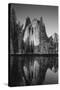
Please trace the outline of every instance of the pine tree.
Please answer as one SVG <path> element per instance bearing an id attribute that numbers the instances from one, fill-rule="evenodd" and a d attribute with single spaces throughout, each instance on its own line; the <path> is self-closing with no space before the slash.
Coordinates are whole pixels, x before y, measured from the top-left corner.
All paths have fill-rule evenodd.
<path id="1" fill-rule="evenodd" d="M 12 39 L 12 41 L 14 53 L 18 52 L 18 35 L 16 25 L 16 16 L 14 8 L 11 6 L 10 11 L 10 39 Z"/>

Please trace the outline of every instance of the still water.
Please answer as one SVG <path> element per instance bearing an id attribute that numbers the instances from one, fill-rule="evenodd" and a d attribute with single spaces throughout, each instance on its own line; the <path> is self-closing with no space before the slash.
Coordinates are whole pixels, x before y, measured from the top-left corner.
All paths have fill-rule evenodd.
<path id="1" fill-rule="evenodd" d="M 53 70 L 48 69 L 46 73 L 45 80 L 43 84 L 57 84 L 58 82 L 58 71 L 56 72 L 51 71 Z"/>
<path id="2" fill-rule="evenodd" d="M 36 69 L 41 71 L 39 72 L 39 76 L 41 80 L 41 77 L 43 78 L 41 82 L 44 82 L 42 83 L 43 84 L 45 85 L 45 84 L 57 84 L 58 83 L 58 68 L 56 72 L 54 72 L 51 67 L 54 67 L 57 68 L 58 67 L 58 59 L 57 56 L 55 57 L 55 56 L 54 57 L 46 57 L 46 56 L 43 57 L 43 56 L 37 56 L 37 55 L 29 55 L 27 56 L 27 55 L 25 55 L 23 56 L 23 55 L 12 55 L 10 56 L 10 63 L 9 64 L 10 64 L 10 67 L 9 67 L 11 71 L 10 72 L 12 75 L 11 75 L 11 78 L 12 78 L 12 76 L 16 78 L 15 73 L 17 75 L 17 73 L 20 73 L 21 76 L 22 70 L 21 67 L 24 67 L 22 66 L 23 64 L 26 65 L 26 68 L 27 68 L 28 72 L 29 72 L 28 68 L 31 68 L 29 66 L 30 63 L 32 67 L 34 65 L 34 62 L 36 62 L 37 61 L 38 64 L 39 64 L 39 69 Z M 14 71 L 14 73 L 13 72 L 11 72 L 12 71 L 12 69 L 15 69 L 13 70 Z M 34 73 L 34 70 L 33 70 L 33 73 Z M 37 65 L 35 65 L 37 67 Z M 52 65 L 54 65 L 52 66 Z M 44 78 L 44 77 L 46 77 Z M 18 79 L 18 80 L 20 80 Z M 36 64 L 36 63 L 35 64 Z M 15 70 L 15 71 L 14 70 Z M 17 72 L 16 72 L 17 71 Z M 42 75 L 42 76 L 41 76 Z M 31 81 L 32 82 L 32 81 Z"/>

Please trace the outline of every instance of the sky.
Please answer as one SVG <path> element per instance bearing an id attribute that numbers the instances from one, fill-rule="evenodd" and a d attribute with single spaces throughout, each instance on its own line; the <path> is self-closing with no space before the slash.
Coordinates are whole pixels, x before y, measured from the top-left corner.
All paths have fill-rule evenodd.
<path id="1" fill-rule="evenodd" d="M 45 25 L 46 30 L 48 37 L 54 34 L 54 33 L 58 33 L 58 6 L 51 6 L 37 5 L 33 5 L 19 4 L 14 4 L 13 6 L 15 10 L 17 19 L 17 21 L 20 21 L 20 23 L 25 23 L 26 17 L 29 16 L 32 21 L 34 18 L 40 19 L 41 15 L 43 17 L 43 21 Z"/>

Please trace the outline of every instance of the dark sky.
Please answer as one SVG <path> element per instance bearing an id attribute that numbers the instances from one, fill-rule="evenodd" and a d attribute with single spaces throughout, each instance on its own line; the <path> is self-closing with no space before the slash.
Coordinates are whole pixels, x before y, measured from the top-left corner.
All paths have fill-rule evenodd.
<path id="1" fill-rule="evenodd" d="M 46 27 L 46 31 L 48 35 L 49 36 L 54 34 L 52 33 L 56 33 L 54 32 L 58 33 L 58 7 L 56 6 L 49 6 L 35 5 L 30 5 L 18 4 L 14 4 L 13 6 L 15 10 L 17 18 L 17 20 L 21 22 L 22 23 L 24 23 L 27 16 L 28 16 L 32 19 L 31 20 L 35 18 L 40 19 L 41 15 L 43 17 L 43 21 L 44 21 Z"/>

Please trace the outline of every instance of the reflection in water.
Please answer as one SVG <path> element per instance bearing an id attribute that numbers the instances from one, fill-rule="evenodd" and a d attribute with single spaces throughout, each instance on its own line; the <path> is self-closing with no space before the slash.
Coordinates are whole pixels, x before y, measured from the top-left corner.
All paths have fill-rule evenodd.
<path id="1" fill-rule="evenodd" d="M 53 56 L 51 57 L 47 56 L 46 58 L 46 56 L 32 55 L 23 55 L 25 56 L 21 55 L 14 55 L 16 56 L 12 55 L 10 57 L 10 67 L 11 65 L 10 72 L 10 83 L 14 82 L 13 83 L 12 85 L 16 85 L 14 84 L 19 85 L 34 85 L 49 84 L 55 84 L 56 83 L 57 85 L 58 81 L 58 71 L 57 73 L 58 65 L 58 60 L 57 56 Z M 56 72 L 53 72 L 52 70 L 53 66 Z"/>
<path id="2" fill-rule="evenodd" d="M 43 84 L 57 84 L 58 82 L 58 71 L 55 73 L 49 69 L 48 69 L 46 73 L 45 79 Z"/>

